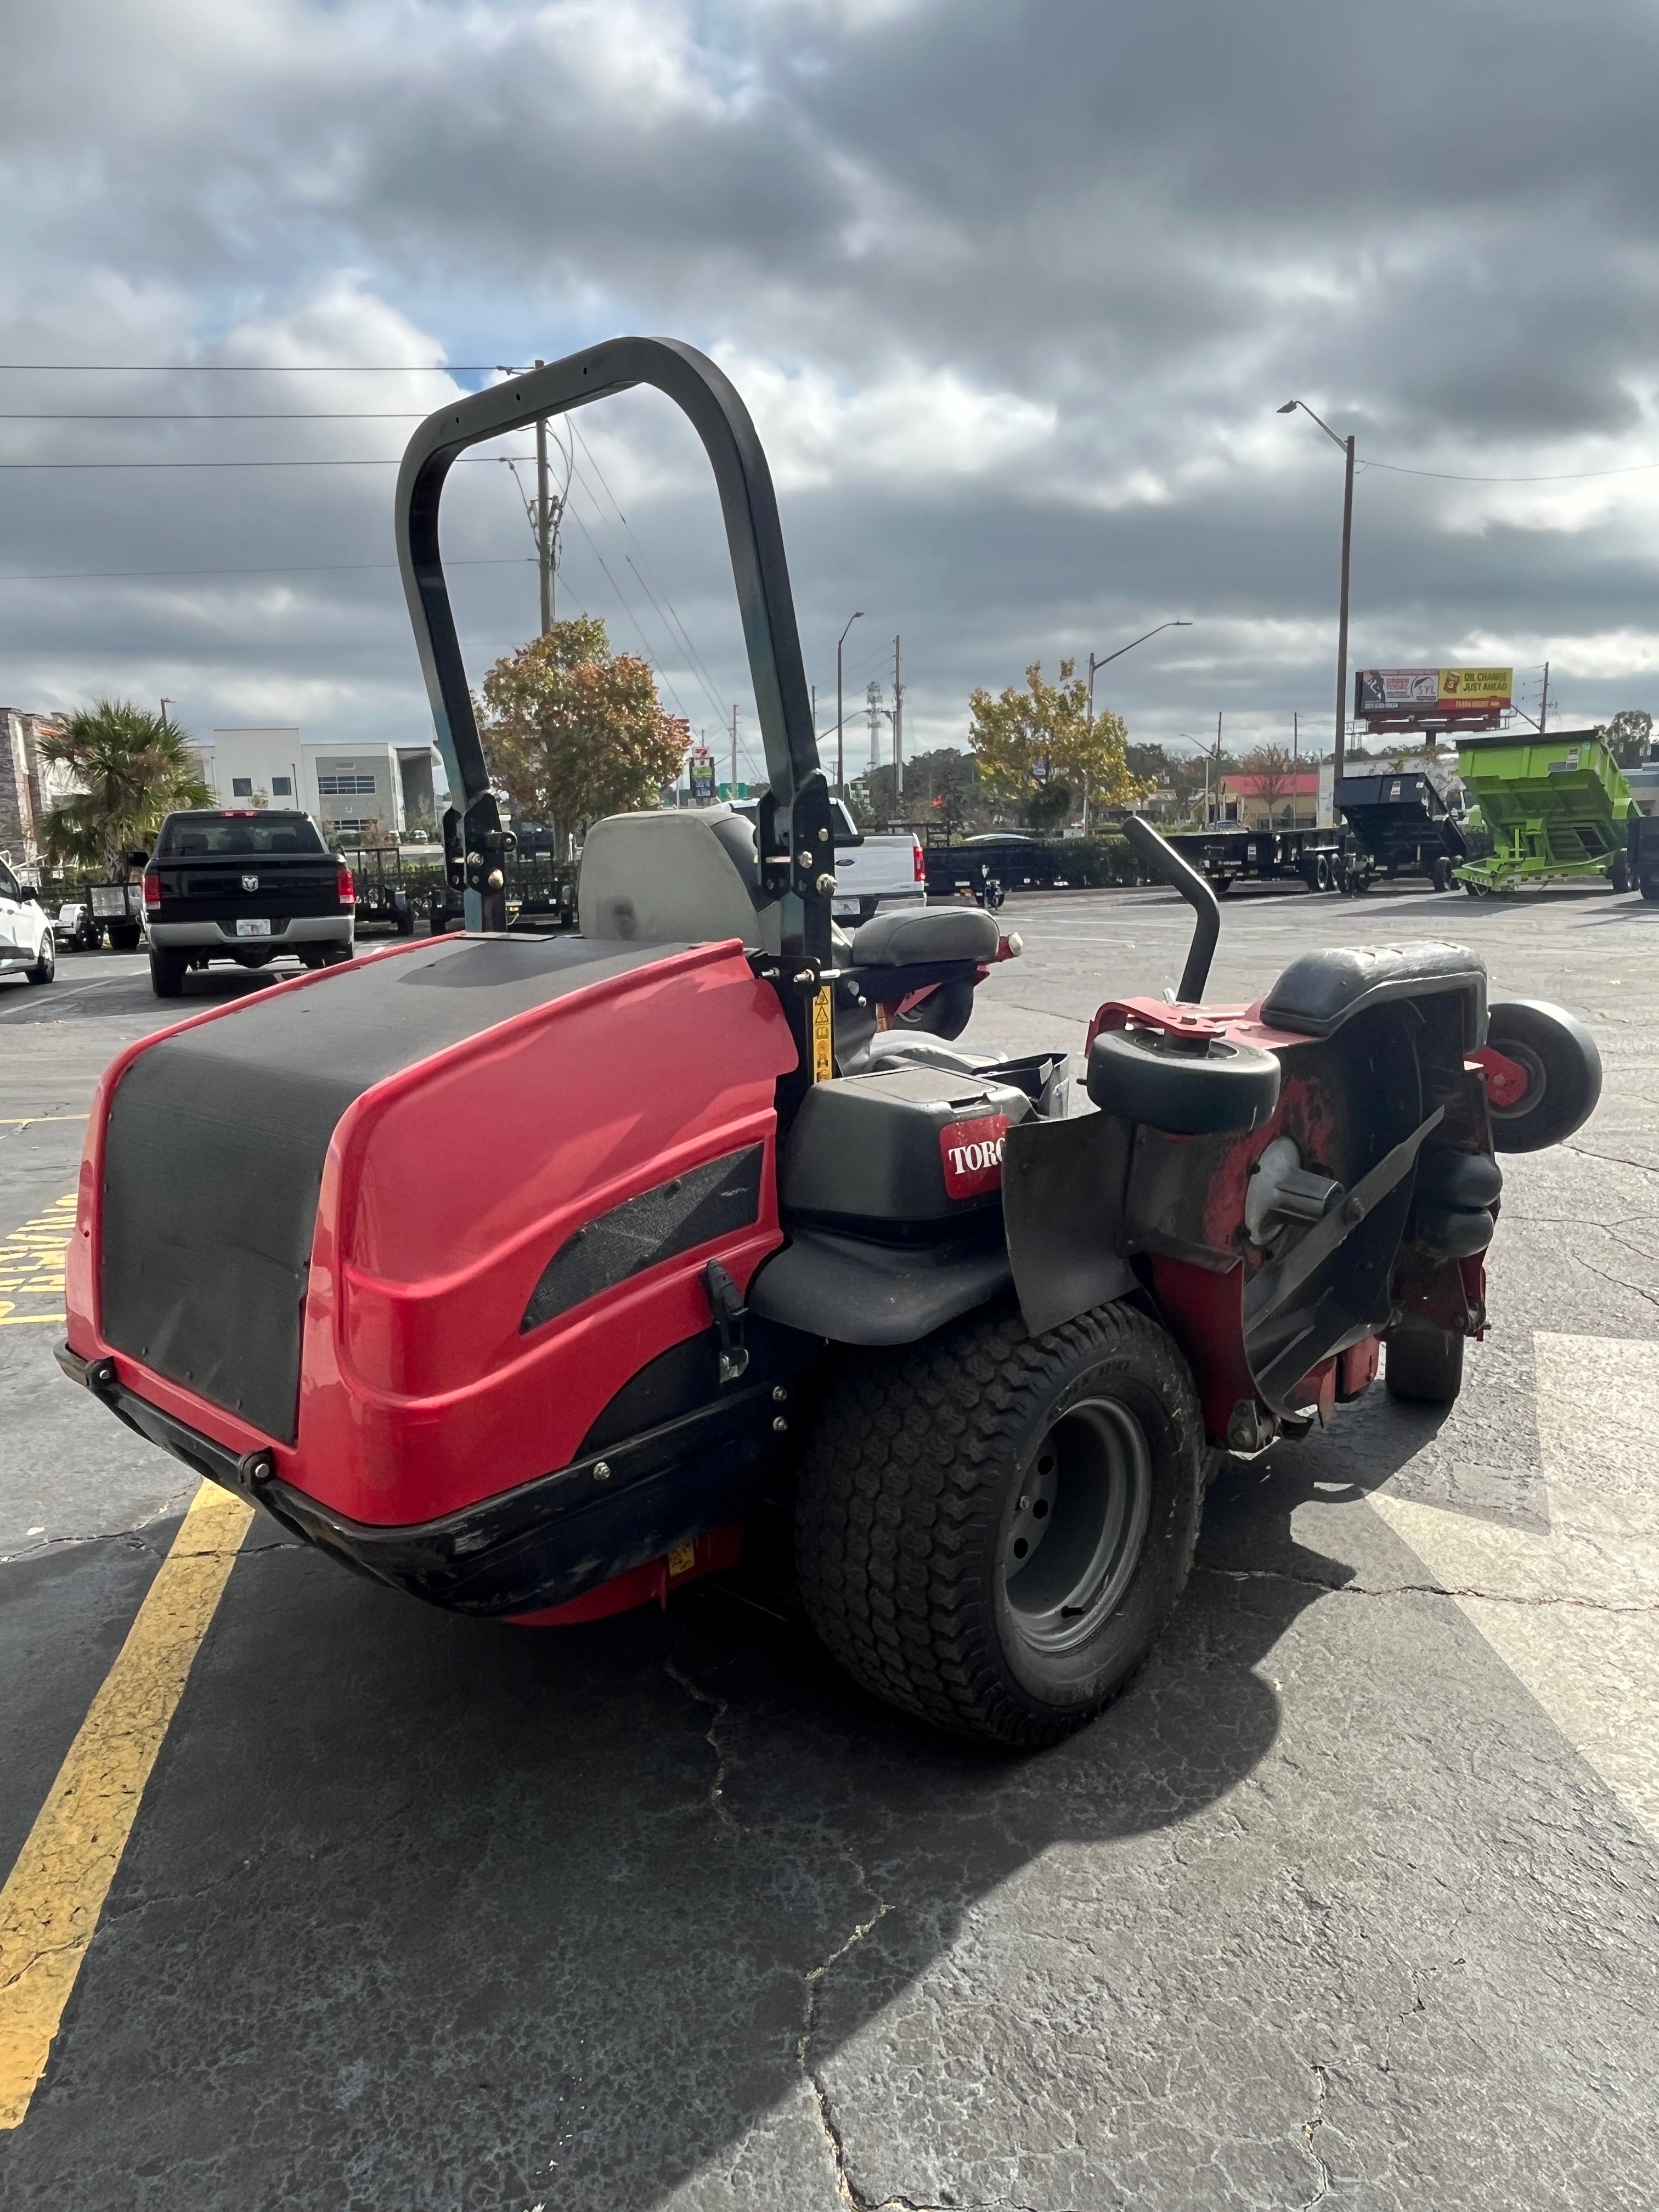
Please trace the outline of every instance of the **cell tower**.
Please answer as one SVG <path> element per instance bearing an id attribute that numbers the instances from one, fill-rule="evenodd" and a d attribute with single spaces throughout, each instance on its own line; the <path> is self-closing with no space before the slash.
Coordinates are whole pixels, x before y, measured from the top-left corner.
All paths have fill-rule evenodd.
<path id="1" fill-rule="evenodd" d="M 883 699 L 883 688 L 879 682 L 872 680 L 866 688 L 866 709 L 869 724 L 869 750 L 868 769 L 872 775 L 882 765 L 881 740 L 881 726 L 885 713 Z"/>

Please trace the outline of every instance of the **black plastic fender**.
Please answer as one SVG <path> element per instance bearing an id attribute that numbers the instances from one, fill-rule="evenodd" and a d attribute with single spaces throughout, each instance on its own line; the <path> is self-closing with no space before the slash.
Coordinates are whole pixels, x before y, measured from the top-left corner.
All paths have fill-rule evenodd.
<path id="1" fill-rule="evenodd" d="M 1138 1281 L 1122 1252 L 1123 1205 L 1133 1133 L 1128 1123 L 1115 1115 L 1099 1113 L 1062 1121 L 1030 1120 L 1009 1128 L 1005 1139 L 1002 1185 L 1004 1230 L 1013 1281 L 1027 1328 L 1034 1337 L 1135 1289 Z"/>

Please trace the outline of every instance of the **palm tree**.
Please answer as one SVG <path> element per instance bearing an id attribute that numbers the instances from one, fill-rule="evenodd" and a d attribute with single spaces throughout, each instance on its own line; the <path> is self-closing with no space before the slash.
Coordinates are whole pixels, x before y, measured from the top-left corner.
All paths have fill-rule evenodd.
<path id="1" fill-rule="evenodd" d="M 45 814 L 41 829 L 48 857 L 56 863 L 103 867 L 108 882 L 125 880 L 129 848 L 150 845 L 164 816 L 175 808 L 210 805 L 213 797 L 199 775 L 185 733 L 164 714 L 152 714 L 129 702 L 101 700 L 68 716 L 56 732 L 40 733 L 40 750 L 44 760 L 69 768 L 79 789 Z"/>

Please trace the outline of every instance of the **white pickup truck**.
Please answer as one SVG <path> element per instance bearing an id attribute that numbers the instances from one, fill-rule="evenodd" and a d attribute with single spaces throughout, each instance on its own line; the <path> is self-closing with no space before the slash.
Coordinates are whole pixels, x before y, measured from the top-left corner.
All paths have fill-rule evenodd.
<path id="1" fill-rule="evenodd" d="M 881 906 L 896 903 L 926 904 L 927 882 L 922 848 L 914 834 L 867 834 L 858 847 L 836 846 L 836 872 L 838 888 L 832 908 L 836 920 L 868 920 Z"/>
<path id="2" fill-rule="evenodd" d="M 835 870 L 838 887 L 831 910 L 836 921 L 868 920 L 883 906 L 896 903 L 925 905 L 927 898 L 926 866 L 921 844 L 913 833 L 866 833 L 859 845 L 836 844 Z M 738 802 L 732 810 L 754 823 L 757 811 L 753 802 Z M 852 829 L 851 817 L 832 802 L 849 832 Z"/>

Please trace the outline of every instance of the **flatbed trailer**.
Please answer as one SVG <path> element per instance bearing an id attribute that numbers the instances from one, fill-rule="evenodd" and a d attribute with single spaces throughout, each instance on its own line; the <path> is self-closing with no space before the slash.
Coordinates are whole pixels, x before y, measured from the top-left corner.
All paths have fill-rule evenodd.
<path id="1" fill-rule="evenodd" d="M 1438 890 L 1455 889 L 1454 870 L 1469 857 L 1468 842 L 1460 825 L 1430 776 L 1423 770 L 1406 770 L 1396 773 L 1340 778 L 1336 787 L 1337 805 L 1346 819 L 1353 847 L 1348 871 L 1351 887 L 1362 891 L 1378 872 L 1391 878 L 1403 873 L 1426 876 Z"/>
<path id="2" fill-rule="evenodd" d="M 1225 896 L 1236 880 L 1281 880 L 1298 877 L 1312 892 L 1340 891 L 1346 888 L 1349 854 L 1348 842 L 1341 830 L 1328 827 L 1255 828 L 1239 824 L 1217 823 L 1202 830 L 1167 831 L 1167 842 L 1209 881 L 1218 893 Z"/>

